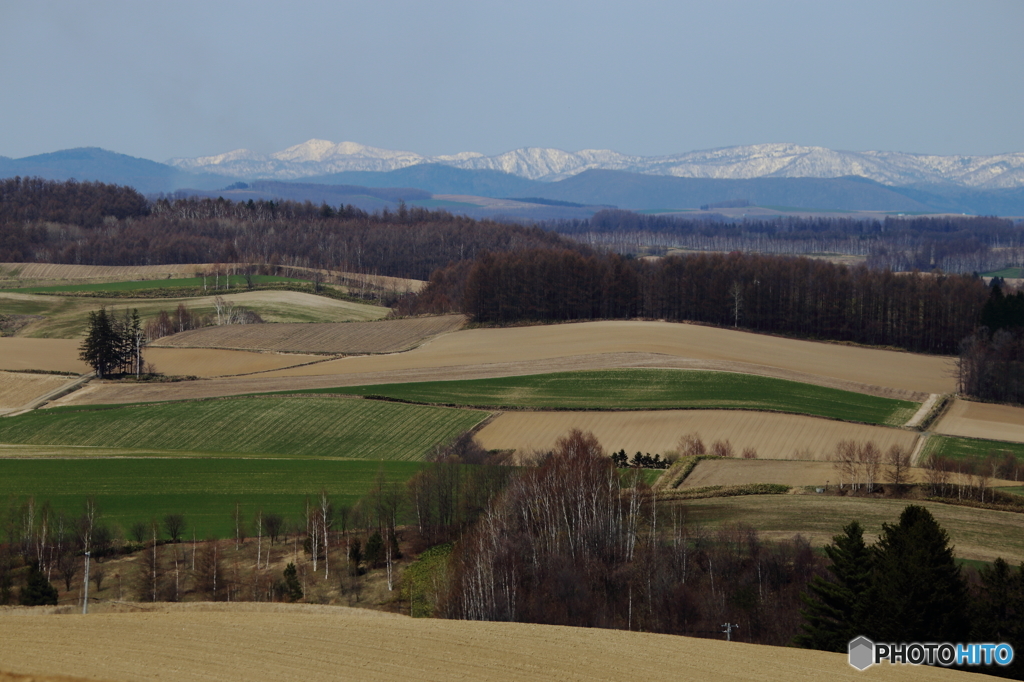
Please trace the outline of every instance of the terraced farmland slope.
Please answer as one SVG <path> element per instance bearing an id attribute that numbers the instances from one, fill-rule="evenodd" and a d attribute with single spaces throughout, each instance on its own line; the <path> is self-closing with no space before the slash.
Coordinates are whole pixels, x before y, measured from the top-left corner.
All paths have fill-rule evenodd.
<path id="1" fill-rule="evenodd" d="M 874 542 L 881 532 L 881 524 L 895 522 L 909 500 L 808 495 L 749 496 L 682 501 L 674 503 L 685 507 L 688 522 L 703 524 L 711 528 L 740 523 L 754 527 L 768 539 L 789 539 L 798 533 L 809 541 L 812 547 L 825 546 L 850 520 L 859 520 L 865 529 L 864 536 L 866 542 Z M 913 504 L 925 506 L 950 537 L 957 558 L 991 562 L 1000 555 L 1013 566 L 1024 561 L 1024 537 L 1021 514 L 914 500 Z"/>
<path id="2" fill-rule="evenodd" d="M 946 435 L 1024 443 L 1024 408 L 974 402 L 957 399 L 933 428 L 934 432 Z"/>
<path id="3" fill-rule="evenodd" d="M 577 409 L 647 409 L 670 408 L 743 409 L 789 412 L 877 424 L 901 425 L 918 410 L 919 404 L 766 377 L 724 372 L 648 369 L 618 369 L 461 381 L 388 384 L 328 389 L 323 392 L 363 395 L 378 395 L 414 402 L 482 406 Z"/>
<path id="4" fill-rule="evenodd" d="M 94 498 L 104 524 L 116 524 L 127 533 L 134 523 L 146 523 L 172 513 L 185 514 L 189 537 L 194 529 L 199 538 L 234 536 L 233 513 L 237 502 L 245 519 L 253 519 L 257 510 L 279 514 L 292 521 L 300 519 L 306 501 L 325 489 L 335 504 L 352 505 L 371 490 L 380 474 L 388 482 L 404 483 L 423 466 L 418 462 L 359 460 L 321 460 L 211 457 L 209 453 L 189 453 L 190 458 L 143 457 L 137 452 L 126 457 L 59 459 L 0 459 L 0 500 L 25 500 L 31 497 L 73 517 L 79 516 L 87 498 Z"/>
<path id="5" fill-rule="evenodd" d="M 74 674 L 113 680 L 151 680 L 184 679 L 213 682 L 252 680 L 351 680 L 390 682 L 433 680 L 578 680 L 619 682 L 629 679 L 661 681 L 695 680 L 817 682 L 823 679 L 857 681 L 866 677 L 897 681 L 977 679 L 968 673 L 910 665 L 880 666 L 862 674 L 849 666 L 845 655 L 823 652 L 635 632 L 525 624 L 418 619 L 373 611 L 310 605 L 260 604 L 169 604 L 134 613 L 96 613 L 85 616 L 45 616 L 16 611 L 0 612 L 0 668 L 42 674 Z"/>
<path id="6" fill-rule="evenodd" d="M 812 417 L 764 412 L 696 410 L 601 412 L 534 412 L 518 411 L 502 413 L 477 432 L 476 439 L 485 449 L 513 449 L 522 454 L 551 449 L 557 439 L 573 428 L 593 432 L 607 451 L 616 451 L 662 453 L 676 448 L 681 435 L 698 432 L 706 445 L 728 438 L 738 455 L 744 448 L 754 448 L 760 458 L 775 459 L 823 460 L 834 452 L 837 441 L 850 439 L 860 442 L 871 440 L 884 450 L 897 443 L 912 450 L 918 434 L 906 430 L 841 422 Z"/>
<path id="7" fill-rule="evenodd" d="M 446 442 L 485 419 L 485 412 L 323 396 L 270 396 L 206 401 L 124 406 L 111 409 L 62 411 L 58 410 L 37 411 L 0 420 L 0 443 L 39 445 L 72 445 L 220 453 L 381 460 L 419 460 L 436 444 Z"/>
<path id="8" fill-rule="evenodd" d="M 218 348 L 242 350 L 262 350 L 286 352 L 342 354 L 390 353 L 409 349 L 429 338 L 461 328 L 467 319 L 462 315 L 441 316 L 380 321 L 362 324 L 316 324 L 236 325 L 204 328 L 184 332 L 160 339 L 150 346 L 156 348 Z"/>

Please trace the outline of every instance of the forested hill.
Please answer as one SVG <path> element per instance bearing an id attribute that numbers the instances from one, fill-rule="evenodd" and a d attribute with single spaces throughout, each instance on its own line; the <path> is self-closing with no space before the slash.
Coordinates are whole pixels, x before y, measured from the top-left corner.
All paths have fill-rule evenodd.
<path id="1" fill-rule="evenodd" d="M 234 202 L 222 199 L 161 199 L 150 203 L 132 188 L 96 183 L 56 182 L 33 179 L 0 180 L 0 262 L 43 262 L 100 265 L 135 265 L 177 263 L 238 262 L 299 265 L 422 279 L 451 262 L 474 258 L 483 251 L 501 252 L 514 249 L 550 247 L 590 251 L 573 241 L 538 228 L 476 220 L 421 208 L 407 208 L 370 214 L 349 205 L 336 207 L 285 201 Z"/>
<path id="2" fill-rule="evenodd" d="M 673 256 L 652 261 L 609 254 L 588 255 L 568 250 L 539 249 L 481 255 L 473 264 L 461 263 L 436 273 L 416 301 L 419 310 L 461 310 L 480 322 L 507 324 L 528 321 L 590 320 L 638 317 L 679 321 L 686 320 L 815 339 L 827 339 L 937 353 L 957 353 L 961 340 L 974 331 L 989 294 L 983 280 L 972 276 L 912 273 L 903 274 L 801 258 L 732 253 Z"/>

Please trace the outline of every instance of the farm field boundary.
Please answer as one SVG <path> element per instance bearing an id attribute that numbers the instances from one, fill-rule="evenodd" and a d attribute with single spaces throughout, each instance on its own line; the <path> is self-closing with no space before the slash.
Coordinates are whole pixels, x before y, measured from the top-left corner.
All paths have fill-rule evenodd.
<path id="1" fill-rule="evenodd" d="M 6 644 L 3 667 L 38 674 L 75 674 L 117 680 L 191 679 L 206 682 L 294 680 L 301 661 L 302 678 L 313 682 L 335 680 L 358 667 L 358 678 L 367 682 L 442 681 L 461 678 L 490 682 L 513 680 L 593 680 L 597 682 L 642 679 L 655 682 L 713 678 L 749 682 L 816 682 L 824 678 L 856 680 L 844 654 L 616 630 L 525 624 L 414 618 L 373 611 L 325 605 L 247 604 L 162 604 L 134 613 L 93 613 L 89 617 L 45 616 L 16 611 L 0 613 L 0 636 Z M 908 665 L 884 667 L 885 678 L 893 681 L 966 680 L 975 678 L 961 671 Z M 132 656 L 125 655 L 124 642 L 130 640 Z M 81 654 L 68 657 L 69 648 Z M 62 646 L 52 645 L 58 636 Z"/>
<path id="2" fill-rule="evenodd" d="M 579 409 L 740 409 L 778 411 L 873 424 L 901 425 L 918 410 L 917 404 L 766 377 L 722 372 L 646 369 L 620 369 L 614 370 L 574 372 L 492 379 L 376 385 L 327 389 L 322 392 L 384 397 L 416 403 L 449 404 L 486 408 Z"/>
<path id="3" fill-rule="evenodd" d="M 324 396 L 270 396 L 201 401 L 121 406 L 113 409 L 85 411 L 36 411 L 0 420 L 0 443 L 35 445 L 78 445 L 117 448 L 199 451 L 222 453 L 379 460 L 420 460 L 436 444 L 446 443 L 489 416 L 484 412 Z"/>

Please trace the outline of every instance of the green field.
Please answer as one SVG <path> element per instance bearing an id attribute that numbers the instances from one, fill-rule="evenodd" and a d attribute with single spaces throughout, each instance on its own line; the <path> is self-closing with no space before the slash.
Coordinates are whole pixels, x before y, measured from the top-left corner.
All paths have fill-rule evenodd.
<path id="1" fill-rule="evenodd" d="M 448 442 L 486 418 L 485 412 L 322 396 L 257 396 L 189 402 L 128 405 L 99 410 L 36 411 L 15 417 L 0 419 L 0 443 L 43 445 L 71 445 L 289 457 L 376 460 L 421 460 L 434 445 Z"/>
<path id="2" fill-rule="evenodd" d="M 929 438 L 922 455 L 927 457 L 933 454 L 956 459 L 983 459 L 994 453 L 1000 458 L 1004 452 L 1010 452 L 1019 460 L 1024 461 L 1024 444 L 1009 443 L 996 441 L 936 435 Z"/>
<path id="3" fill-rule="evenodd" d="M 889 399 L 773 378 L 726 372 L 652 369 L 616 369 L 462 381 L 391 384 L 323 389 L 324 393 L 383 396 L 412 402 L 471 406 L 576 409 L 747 409 L 780 411 L 876 424 L 902 425 L 920 407 L 917 403 Z"/>
<path id="4" fill-rule="evenodd" d="M 204 278 L 200 277 L 166 279 L 59 285 L 51 286 L 18 288 L 13 290 L 19 293 L 95 292 L 116 291 L 143 291 L 149 289 L 184 288 L 203 288 Z M 247 281 L 244 276 L 238 275 L 229 276 L 225 275 L 219 279 L 219 285 L 226 288 L 220 293 L 228 293 L 232 291 L 243 290 L 247 287 Z M 263 285 L 275 283 L 293 283 L 308 284 L 308 280 L 264 275 L 252 275 L 253 285 Z M 208 276 L 205 280 L 210 296 L 218 292 L 213 289 L 218 280 L 212 276 Z"/>
<path id="5" fill-rule="evenodd" d="M 381 472 L 387 481 L 405 482 L 423 466 L 420 462 L 397 462 L 249 459 L 107 459 L 63 460 L 47 459 L 27 460 L 0 459 L 0 502 L 18 506 L 31 496 L 40 504 L 47 500 L 55 510 L 78 516 L 87 497 L 94 497 L 104 522 L 118 525 L 126 533 L 133 523 L 160 520 L 168 513 L 184 514 L 189 537 L 194 526 L 198 538 L 234 536 L 232 516 L 237 501 L 245 519 L 251 520 L 257 509 L 281 514 L 289 525 L 301 521 L 305 498 L 326 490 L 336 504 L 352 505 L 372 489 Z"/>
<path id="6" fill-rule="evenodd" d="M 1010 279 L 1020 278 L 1024 278 L 1024 268 L 1020 267 L 1009 267 L 996 271 L 987 272 L 982 274 L 983 277 L 998 277 Z"/>

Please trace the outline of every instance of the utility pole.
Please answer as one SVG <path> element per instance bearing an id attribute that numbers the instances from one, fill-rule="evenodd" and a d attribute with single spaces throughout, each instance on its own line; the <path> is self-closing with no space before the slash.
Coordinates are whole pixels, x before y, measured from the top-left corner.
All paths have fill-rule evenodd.
<path id="1" fill-rule="evenodd" d="M 84 583 L 83 600 L 83 607 L 82 611 L 83 615 L 88 613 L 88 596 L 89 584 L 90 562 L 90 552 L 86 551 L 84 555 L 85 557 Z"/>
<path id="2" fill-rule="evenodd" d="M 739 629 L 740 626 L 737 624 L 732 624 L 727 622 L 721 626 L 725 629 L 722 631 L 727 634 L 727 641 L 731 641 L 731 633 L 733 629 Z"/>

